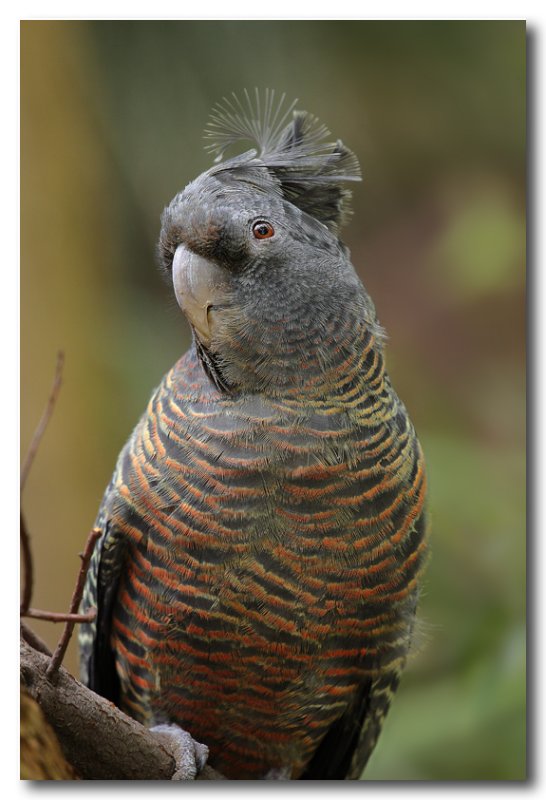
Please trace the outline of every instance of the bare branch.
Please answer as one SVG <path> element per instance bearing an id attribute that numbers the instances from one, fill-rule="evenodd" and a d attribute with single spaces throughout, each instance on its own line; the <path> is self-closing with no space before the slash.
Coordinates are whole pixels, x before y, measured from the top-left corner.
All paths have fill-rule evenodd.
<path id="1" fill-rule="evenodd" d="M 64 355 L 63 351 L 59 351 L 57 355 L 57 361 L 54 379 L 46 407 L 45 408 L 39 423 L 35 431 L 21 471 L 20 484 L 20 491 L 22 492 L 41 440 L 52 414 L 62 382 L 62 374 L 64 363 Z"/>
<path id="2" fill-rule="evenodd" d="M 96 609 L 92 608 L 88 612 L 83 614 L 44 611 L 39 609 L 28 608 L 26 612 L 21 612 L 21 616 L 24 617 L 38 619 L 55 623 L 70 622 L 75 623 L 81 623 L 92 622 L 96 616 Z"/>
<path id="3" fill-rule="evenodd" d="M 101 534 L 100 528 L 93 528 L 89 534 L 84 551 L 80 556 L 82 561 L 76 585 L 72 597 L 69 612 L 70 615 L 76 615 L 82 598 L 85 581 L 90 561 L 95 545 Z M 76 621 L 72 619 L 66 622 L 65 627 L 46 672 L 46 676 L 50 679 L 54 675 L 62 661 L 72 634 Z"/>
<path id="4" fill-rule="evenodd" d="M 23 564 L 23 591 L 21 603 L 21 613 L 23 616 L 27 612 L 31 602 L 33 586 L 33 566 L 31 549 L 30 544 L 30 539 L 22 511 L 20 512 L 20 539 L 22 548 Z"/>
<path id="5" fill-rule="evenodd" d="M 40 443 L 54 408 L 62 382 L 62 372 L 64 364 L 64 353 L 60 350 L 57 355 L 57 361 L 54 379 L 47 403 L 39 423 L 35 431 L 21 470 L 20 483 L 20 491 L 23 491 L 27 479 Z M 33 566 L 29 535 L 25 520 L 21 511 L 20 520 L 20 539 L 22 548 L 24 577 L 23 578 L 23 593 L 21 603 L 21 613 L 26 614 L 30 605 L 33 587 Z"/>

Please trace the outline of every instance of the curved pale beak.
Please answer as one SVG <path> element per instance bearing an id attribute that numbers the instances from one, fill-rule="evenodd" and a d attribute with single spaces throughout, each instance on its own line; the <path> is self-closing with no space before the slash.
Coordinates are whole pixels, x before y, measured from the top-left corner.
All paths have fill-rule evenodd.
<path id="1" fill-rule="evenodd" d="M 214 319 L 214 308 L 221 305 L 225 302 L 228 286 L 225 272 L 213 262 L 203 258 L 190 251 L 185 245 L 181 244 L 176 250 L 173 261 L 172 275 L 174 289 L 177 301 L 180 307 L 197 333 L 200 340 L 205 346 L 210 345 L 213 333 Z"/>

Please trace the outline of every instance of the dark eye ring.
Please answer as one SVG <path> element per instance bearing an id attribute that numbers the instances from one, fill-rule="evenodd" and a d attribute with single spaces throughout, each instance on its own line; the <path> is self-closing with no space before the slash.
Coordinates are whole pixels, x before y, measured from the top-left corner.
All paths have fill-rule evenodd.
<path id="1" fill-rule="evenodd" d="M 265 239 L 270 238 L 274 235 L 275 231 L 272 225 L 268 222 L 264 220 L 259 220 L 253 224 L 252 229 L 253 234 L 255 238 L 260 239 Z"/>

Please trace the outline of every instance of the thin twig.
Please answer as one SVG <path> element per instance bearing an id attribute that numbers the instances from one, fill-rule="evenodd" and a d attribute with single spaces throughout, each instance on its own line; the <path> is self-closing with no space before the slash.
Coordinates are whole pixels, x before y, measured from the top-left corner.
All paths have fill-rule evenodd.
<path id="1" fill-rule="evenodd" d="M 20 609 L 22 615 L 26 614 L 30 605 L 33 587 L 33 567 L 32 556 L 28 531 L 22 511 L 20 512 L 20 537 L 22 549 L 23 565 L 23 592 Z"/>
<path id="2" fill-rule="evenodd" d="M 94 528 L 89 534 L 84 551 L 80 556 L 82 561 L 76 585 L 72 597 L 69 612 L 71 614 L 76 614 L 82 598 L 85 580 L 89 566 L 90 561 L 95 545 L 101 534 L 100 528 Z M 46 672 L 47 679 L 51 679 L 58 669 L 62 661 L 72 634 L 75 623 L 74 621 L 67 621 L 64 629 L 50 662 Z"/>
<path id="3" fill-rule="evenodd" d="M 51 656 L 51 652 L 45 642 L 30 628 L 22 621 L 20 625 L 22 636 L 27 643 L 36 650 L 50 657 Z"/>
<path id="4" fill-rule="evenodd" d="M 22 492 L 24 487 L 38 448 L 54 408 L 62 382 L 62 374 L 64 363 L 64 355 L 63 351 L 59 351 L 57 355 L 57 361 L 55 374 L 48 401 L 41 418 L 32 438 L 21 472 L 20 483 L 20 491 Z"/>
<path id="5" fill-rule="evenodd" d="M 20 615 L 24 617 L 38 619 L 55 623 L 69 622 L 80 623 L 90 622 L 94 620 L 96 616 L 96 609 L 92 608 L 86 614 L 70 613 L 62 613 L 45 611 L 37 609 L 30 608 L 24 613 Z"/>

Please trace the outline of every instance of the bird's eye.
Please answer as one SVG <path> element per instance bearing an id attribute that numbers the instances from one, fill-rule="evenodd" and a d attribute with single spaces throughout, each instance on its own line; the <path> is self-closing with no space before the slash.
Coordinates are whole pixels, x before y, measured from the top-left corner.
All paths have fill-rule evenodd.
<path id="1" fill-rule="evenodd" d="M 271 238 L 275 232 L 273 227 L 270 223 L 266 221 L 261 220 L 254 223 L 252 227 L 252 231 L 255 238 L 260 239 L 264 239 Z"/>

